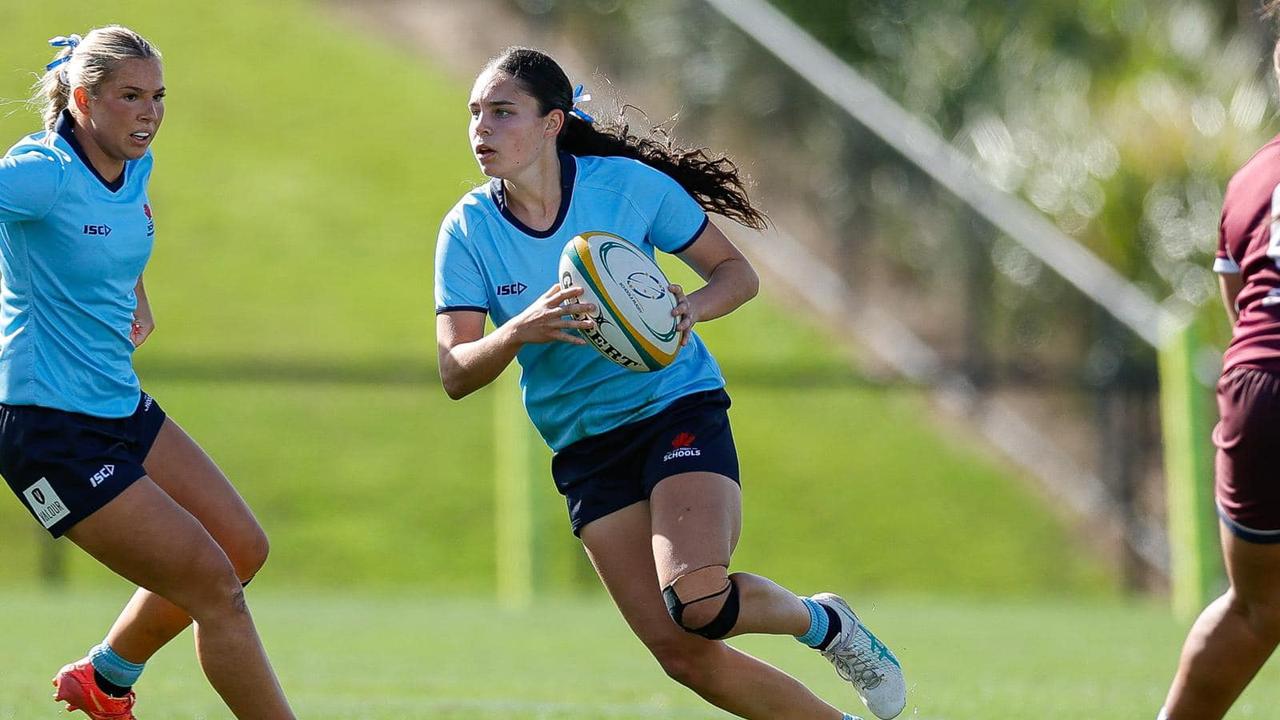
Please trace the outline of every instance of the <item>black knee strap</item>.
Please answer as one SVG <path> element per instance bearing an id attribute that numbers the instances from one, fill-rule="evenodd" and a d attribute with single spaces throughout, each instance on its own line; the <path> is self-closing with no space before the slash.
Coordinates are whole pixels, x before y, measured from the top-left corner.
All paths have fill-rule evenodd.
<path id="1" fill-rule="evenodd" d="M 663 589 L 663 597 L 670 616 L 683 630 L 714 640 L 722 639 L 731 631 L 737 621 L 739 613 L 739 590 L 731 575 L 727 580 L 727 586 L 720 591 L 688 602 L 682 602 L 674 590 L 674 582 Z M 699 628 L 691 628 L 683 623 L 683 613 L 685 608 L 695 603 L 712 599 L 725 594 L 725 599 L 720 611 L 710 622 Z"/>

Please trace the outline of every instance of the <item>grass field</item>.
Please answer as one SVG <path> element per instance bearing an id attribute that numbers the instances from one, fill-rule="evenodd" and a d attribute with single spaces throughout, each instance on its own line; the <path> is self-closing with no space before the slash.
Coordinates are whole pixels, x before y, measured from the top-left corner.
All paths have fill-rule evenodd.
<path id="1" fill-rule="evenodd" d="M 517 614 L 481 601 L 290 593 L 266 576 L 249 598 L 271 654 L 300 716 L 309 720 L 431 718 L 601 720 L 728 718 L 668 680 L 603 599 L 549 601 Z M 995 718 L 1034 718 L 1038 720 L 1150 720 L 1164 694 L 1183 632 L 1162 607 L 1105 603 L 955 601 L 886 596 L 860 603 L 868 622 L 897 648 L 907 670 L 911 694 L 904 720 L 989 720 Z M 48 699 L 48 678 L 57 667 L 98 640 L 128 590 L 70 595 L 8 590 L 0 596 L 0 720 L 28 720 L 61 716 Z M 182 720 L 229 718 L 199 672 L 188 633 L 163 650 L 152 662 L 140 686 L 140 717 Z M 818 693 L 855 713 L 861 705 L 821 659 L 788 638 L 750 637 L 734 643 L 793 673 Z M 1229 718 L 1271 718 L 1280 699 L 1280 676 L 1268 667 Z"/>

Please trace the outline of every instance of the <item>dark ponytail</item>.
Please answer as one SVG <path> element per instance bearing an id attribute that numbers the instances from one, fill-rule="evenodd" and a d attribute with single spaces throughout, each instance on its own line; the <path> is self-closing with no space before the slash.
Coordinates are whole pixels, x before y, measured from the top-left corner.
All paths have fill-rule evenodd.
<path id="1" fill-rule="evenodd" d="M 705 148 L 685 148 L 676 145 L 669 132 L 669 122 L 652 126 L 646 138 L 631 134 L 625 115 L 632 106 L 623 106 L 614 122 L 593 124 L 573 114 L 573 91 L 567 75 L 551 57 L 539 51 L 523 47 L 510 47 L 488 63 L 485 70 L 496 69 L 509 75 L 539 103 L 539 111 L 544 115 L 556 109 L 565 113 L 565 122 L 557 140 L 559 149 L 577 156 L 620 156 L 635 159 L 664 173 L 676 181 L 706 210 L 726 217 L 745 226 L 760 229 L 766 226 L 767 216 L 751 204 L 738 167 L 725 155 L 711 156 Z"/>

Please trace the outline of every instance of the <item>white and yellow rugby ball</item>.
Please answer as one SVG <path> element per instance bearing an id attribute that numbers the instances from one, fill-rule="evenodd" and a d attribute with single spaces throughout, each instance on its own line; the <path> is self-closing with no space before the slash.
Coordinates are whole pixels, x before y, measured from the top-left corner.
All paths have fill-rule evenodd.
<path id="1" fill-rule="evenodd" d="M 606 358 L 630 370 L 644 372 L 660 370 L 673 362 L 679 350 L 679 333 L 676 329 L 677 320 L 671 313 L 677 303 L 675 297 L 668 289 L 669 283 L 655 262 L 631 242 L 610 233 L 596 231 L 579 234 L 566 243 L 561 255 L 559 270 L 562 287 L 584 287 L 584 293 L 577 302 L 596 304 L 595 328 L 578 331 Z"/>

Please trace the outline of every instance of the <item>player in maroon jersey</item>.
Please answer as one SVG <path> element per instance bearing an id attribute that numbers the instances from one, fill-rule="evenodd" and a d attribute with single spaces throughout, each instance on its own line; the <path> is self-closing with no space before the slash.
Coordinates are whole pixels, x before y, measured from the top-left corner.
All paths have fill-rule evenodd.
<path id="1" fill-rule="evenodd" d="M 1220 720 L 1280 642 L 1280 139 L 1279 135 L 1261 148 L 1230 180 L 1224 198 L 1215 271 L 1219 274 L 1222 298 L 1234 328 L 1217 391 L 1220 420 L 1212 435 L 1216 447 L 1215 494 L 1223 553 L 1231 586 L 1204 610 L 1191 629 L 1182 650 L 1179 666 L 1160 715 L 1161 720 Z M 1280 0 L 1266 2 L 1269 14 L 1280 10 Z M 1280 42 L 1273 58 L 1280 77 Z"/>

